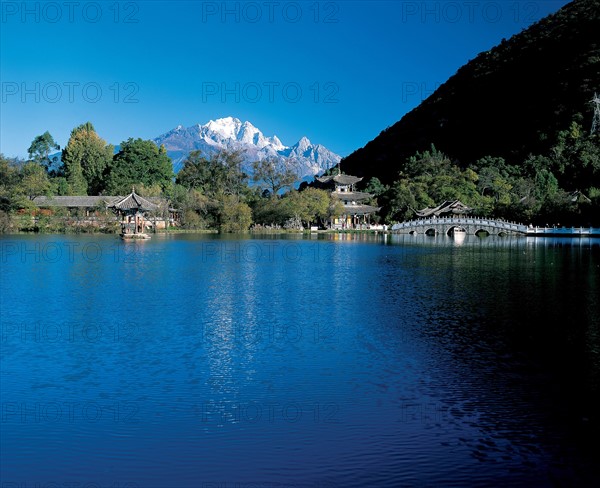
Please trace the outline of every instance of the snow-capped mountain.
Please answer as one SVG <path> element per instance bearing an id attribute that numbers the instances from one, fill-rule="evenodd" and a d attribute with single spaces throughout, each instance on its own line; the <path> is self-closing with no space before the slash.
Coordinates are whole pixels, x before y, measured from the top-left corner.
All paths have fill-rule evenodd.
<path id="1" fill-rule="evenodd" d="M 164 144 L 168 154 L 172 158 L 175 172 L 179 171 L 189 153 L 194 150 L 200 150 L 209 155 L 217 151 L 225 149 L 243 151 L 246 165 L 245 170 L 251 175 L 251 163 L 268 157 L 285 158 L 294 158 L 299 168 L 299 178 L 312 177 L 339 163 L 341 157 L 319 144 L 312 144 L 308 138 L 302 137 L 294 146 L 286 146 L 275 136 L 267 137 L 257 128 L 247 121 L 243 122 L 233 116 L 210 121 L 203 125 L 198 124 L 187 128 L 180 126 L 154 139 L 155 144 L 160 145 Z"/>

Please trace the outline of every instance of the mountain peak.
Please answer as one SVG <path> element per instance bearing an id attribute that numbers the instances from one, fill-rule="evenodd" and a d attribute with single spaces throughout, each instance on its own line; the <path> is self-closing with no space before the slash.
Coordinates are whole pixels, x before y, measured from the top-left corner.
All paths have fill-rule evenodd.
<path id="1" fill-rule="evenodd" d="M 310 140 L 305 136 L 304 136 L 298 141 L 297 146 L 305 149 L 312 145 Z"/>
<path id="2" fill-rule="evenodd" d="M 199 129 L 201 130 L 205 128 L 213 132 L 220 134 L 224 137 L 229 138 L 235 138 L 242 124 L 240 120 L 236 118 L 232 117 L 226 117 L 214 120 L 210 120 L 207 124 L 203 125 L 198 124 Z"/>
<path id="3" fill-rule="evenodd" d="M 175 172 L 179 170 L 190 152 L 194 150 L 200 150 L 208 156 L 216 151 L 225 149 L 232 150 L 240 150 L 244 153 L 245 171 L 251 174 L 252 162 L 270 157 L 282 159 L 293 157 L 300 163 L 300 177 L 311 177 L 324 171 L 335 165 L 340 161 L 341 157 L 321 145 L 313 145 L 307 137 L 303 137 L 292 147 L 285 146 L 277 136 L 267 137 L 249 121 L 243 121 L 231 116 L 208 121 L 205 125 L 197 124 L 186 129 L 180 126 L 154 139 L 156 145 L 164 144 L 173 161 Z"/>

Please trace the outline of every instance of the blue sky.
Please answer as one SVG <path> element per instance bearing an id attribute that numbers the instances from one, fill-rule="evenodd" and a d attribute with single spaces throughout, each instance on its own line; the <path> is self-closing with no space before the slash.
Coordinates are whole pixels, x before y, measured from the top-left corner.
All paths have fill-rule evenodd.
<path id="1" fill-rule="evenodd" d="M 1 107 L 0 116 L 0 152 L 5 155 L 25 157 L 32 138 L 48 130 L 62 147 L 67 143 L 71 129 L 89 120 L 105 140 L 116 145 L 130 137 L 151 139 L 179 125 L 189 126 L 229 115 L 251 122 L 269 136 L 276 135 L 288 146 L 305 136 L 343 156 L 361 147 L 407 113 L 471 59 L 569 2 L 563 0 L 525 1 L 290 1 L 126 1 L 26 2 L 1 0 L 0 49 Z"/>

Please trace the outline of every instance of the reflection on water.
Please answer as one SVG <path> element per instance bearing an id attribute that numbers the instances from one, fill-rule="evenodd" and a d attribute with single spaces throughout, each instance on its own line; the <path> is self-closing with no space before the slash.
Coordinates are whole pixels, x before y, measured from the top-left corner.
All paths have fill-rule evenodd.
<path id="1" fill-rule="evenodd" d="M 21 236 L 0 238 L 2 272 L 0 278 L 2 334 L 0 362 L 2 405 L 0 438 L 2 482 L 14 486 L 74 482 L 123 487 L 274 486 L 589 486 L 598 475 L 594 456 L 598 427 L 600 280 L 600 247 L 594 239 L 499 238 L 466 236 L 460 243 L 448 236 L 337 234 L 262 238 L 181 235 L 157 236 L 150 241 L 123 243 L 110 237 Z"/>

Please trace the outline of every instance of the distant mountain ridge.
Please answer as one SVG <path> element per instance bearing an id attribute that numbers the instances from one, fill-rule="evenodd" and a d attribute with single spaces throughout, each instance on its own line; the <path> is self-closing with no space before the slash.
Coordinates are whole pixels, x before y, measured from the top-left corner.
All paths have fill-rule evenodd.
<path id="1" fill-rule="evenodd" d="M 521 164 L 529 154 L 542 154 L 550 150 L 557 132 L 568 128 L 572 120 L 578 117 L 586 130 L 591 128 L 593 108 L 590 102 L 595 92 L 600 93 L 600 2 L 596 0 L 576 0 L 488 51 L 483 52 L 462 67 L 430 96 L 392 126 L 384 130 L 374 139 L 342 160 L 341 167 L 346 173 L 367 177 L 376 176 L 386 184 L 395 180 L 408 157 L 430 148 L 431 144 L 464 167 L 487 155 L 504 157 L 509 164 Z"/>
<path id="2" fill-rule="evenodd" d="M 223 149 L 232 150 L 240 150 L 244 153 L 245 170 L 251 174 L 251 163 L 268 157 L 279 158 L 293 158 L 297 161 L 301 178 L 307 178 L 323 172 L 339 163 L 341 157 L 320 144 L 313 144 L 308 138 L 303 137 L 295 144 L 291 146 L 284 145 L 277 136 L 267 137 L 251 123 L 230 116 L 210 121 L 204 125 L 198 124 L 188 127 L 179 126 L 153 139 L 157 145 L 164 145 L 173 162 L 174 170 L 176 174 L 181 168 L 185 160 L 191 151 L 200 150 L 208 156 Z"/>

